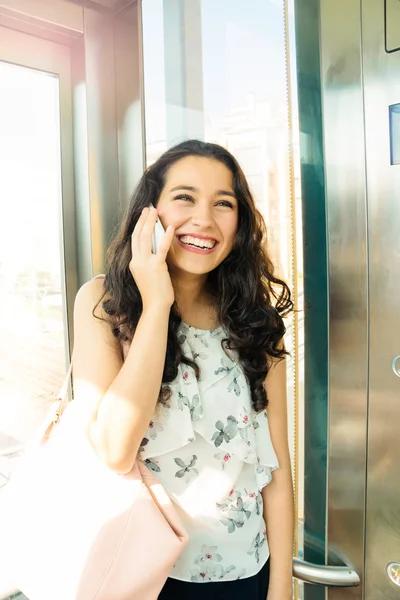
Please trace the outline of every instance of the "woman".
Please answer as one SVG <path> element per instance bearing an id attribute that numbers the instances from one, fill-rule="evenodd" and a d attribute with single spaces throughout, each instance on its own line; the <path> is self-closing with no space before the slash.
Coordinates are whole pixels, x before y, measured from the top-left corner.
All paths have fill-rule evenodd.
<path id="1" fill-rule="evenodd" d="M 129 472 L 138 454 L 163 484 L 177 508 L 191 540 L 176 564 L 159 597 L 163 600 L 209 599 L 288 600 L 292 597 L 292 558 L 293 524 L 292 486 L 287 434 L 284 328 L 282 317 L 292 309 L 289 287 L 273 275 L 273 267 L 264 247 L 265 235 L 263 220 L 256 209 L 243 172 L 231 154 L 220 146 L 192 140 L 168 150 L 143 174 L 119 233 L 109 249 L 105 279 L 97 278 L 84 285 L 76 297 L 75 314 L 74 384 L 76 395 L 90 398 L 94 405 L 89 437 L 100 459 L 119 474 Z M 166 232 L 156 254 L 152 253 L 152 233 L 159 218 Z"/>

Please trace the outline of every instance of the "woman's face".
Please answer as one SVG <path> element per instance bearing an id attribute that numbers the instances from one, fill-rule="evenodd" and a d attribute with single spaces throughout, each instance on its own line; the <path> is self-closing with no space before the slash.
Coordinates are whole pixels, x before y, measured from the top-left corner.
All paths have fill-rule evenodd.
<path id="1" fill-rule="evenodd" d="M 199 275 L 207 274 L 220 265 L 231 252 L 238 225 L 238 201 L 234 195 L 232 173 L 223 163 L 209 158 L 190 156 L 179 160 L 170 167 L 167 173 L 166 182 L 158 201 L 157 208 L 161 222 L 165 229 L 171 224 L 175 229 L 175 235 L 167 259 L 168 265 L 176 272 L 183 272 Z"/>

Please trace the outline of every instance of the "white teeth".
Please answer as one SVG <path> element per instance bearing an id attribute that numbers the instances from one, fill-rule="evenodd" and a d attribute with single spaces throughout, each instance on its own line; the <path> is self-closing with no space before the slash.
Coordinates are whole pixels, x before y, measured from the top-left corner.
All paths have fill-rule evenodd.
<path id="1" fill-rule="evenodd" d="M 197 247 L 197 248 L 204 249 L 211 249 L 215 246 L 217 242 L 213 240 L 208 239 L 202 239 L 191 236 L 183 236 L 179 238 L 182 243 Z"/>

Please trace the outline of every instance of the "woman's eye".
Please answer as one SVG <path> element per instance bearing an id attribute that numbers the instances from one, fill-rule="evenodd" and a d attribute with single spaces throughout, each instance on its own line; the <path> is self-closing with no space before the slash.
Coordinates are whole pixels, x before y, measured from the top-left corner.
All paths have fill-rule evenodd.
<path id="1" fill-rule="evenodd" d="M 176 200 L 193 201 L 193 198 L 190 196 L 183 194 L 175 197 Z"/>
<path id="2" fill-rule="evenodd" d="M 224 201 L 220 201 L 217 205 L 231 208 L 235 208 L 234 207 L 233 203 L 227 200 L 222 200 Z"/>

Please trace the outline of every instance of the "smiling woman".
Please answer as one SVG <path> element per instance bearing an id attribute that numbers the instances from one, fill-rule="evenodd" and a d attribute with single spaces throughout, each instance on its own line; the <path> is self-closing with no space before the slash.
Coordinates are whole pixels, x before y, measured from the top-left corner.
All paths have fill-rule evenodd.
<path id="1" fill-rule="evenodd" d="M 168 253 L 168 265 L 173 279 L 177 272 L 202 274 L 206 275 L 220 264 L 231 252 L 238 225 L 238 201 L 234 193 L 232 173 L 227 166 L 211 157 L 203 156 L 187 156 L 172 165 L 168 170 L 164 187 L 156 205 L 160 219 L 164 226 L 173 225 L 175 232 L 175 238 Z M 192 254 L 205 256 L 204 261 L 194 258 Z M 184 179 L 186 184 L 178 183 Z"/>
<path id="2" fill-rule="evenodd" d="M 143 211 L 150 204 L 155 206 L 164 228 L 173 227 L 174 233 L 167 257 L 168 270 L 175 288 L 174 294 L 177 299 L 170 316 L 170 332 L 172 337 L 182 319 L 204 329 L 222 323 L 230 333 L 232 348 L 243 354 L 243 365 L 252 383 L 256 406 L 263 408 L 265 392 L 263 383 L 268 370 L 264 349 L 266 343 L 270 355 L 278 358 L 284 356 L 279 344 L 284 332 L 283 320 L 276 320 L 276 313 L 286 315 L 291 308 L 290 292 L 286 284 L 274 275 L 274 269 L 264 246 L 266 235 L 264 220 L 256 208 L 244 174 L 234 157 L 224 147 L 194 140 L 173 147 L 161 156 L 144 174 L 133 197 L 119 233 L 109 249 L 105 288 L 111 297 L 104 302 L 104 310 L 115 327 L 115 334 L 122 339 L 131 339 L 141 314 L 143 299 L 134 281 L 126 281 L 126 273 L 130 260 L 131 237 Z M 212 251 L 190 248 L 181 241 L 184 236 L 211 238 L 217 242 Z M 177 348 L 175 357 L 167 353 L 164 382 L 168 384 L 176 375 L 180 353 Z M 117 292 L 123 280 L 130 291 L 129 299 Z M 228 206 L 221 195 L 222 190 L 228 191 Z M 178 192 L 191 189 L 191 194 Z M 250 342 L 254 334 L 257 340 Z M 190 302 L 186 301 L 189 292 Z M 144 301 L 149 304 L 153 299 Z"/>
<path id="3" fill-rule="evenodd" d="M 191 139 L 165 152 L 142 176 L 116 238 L 110 247 L 105 278 L 92 280 L 78 292 L 75 310 L 74 386 L 76 399 L 83 395 L 88 403 L 88 381 L 93 391 L 91 398 L 94 408 L 88 435 L 101 461 L 119 473 L 129 473 L 137 458 L 153 471 L 177 507 L 190 539 L 161 592 L 160 598 L 179 600 L 203 598 L 204 592 L 198 584 L 208 582 L 211 595 L 216 584 L 223 598 L 238 598 L 245 594 L 253 600 L 288 600 L 291 598 L 293 525 L 291 471 L 287 435 L 284 332 L 283 318 L 293 307 L 288 286 L 276 276 L 264 246 L 265 224 L 256 208 L 245 177 L 235 158 L 224 147 Z M 152 252 L 152 237 L 158 218 L 166 230 L 156 253 Z M 269 557 L 271 552 L 271 588 L 269 592 Z"/>

